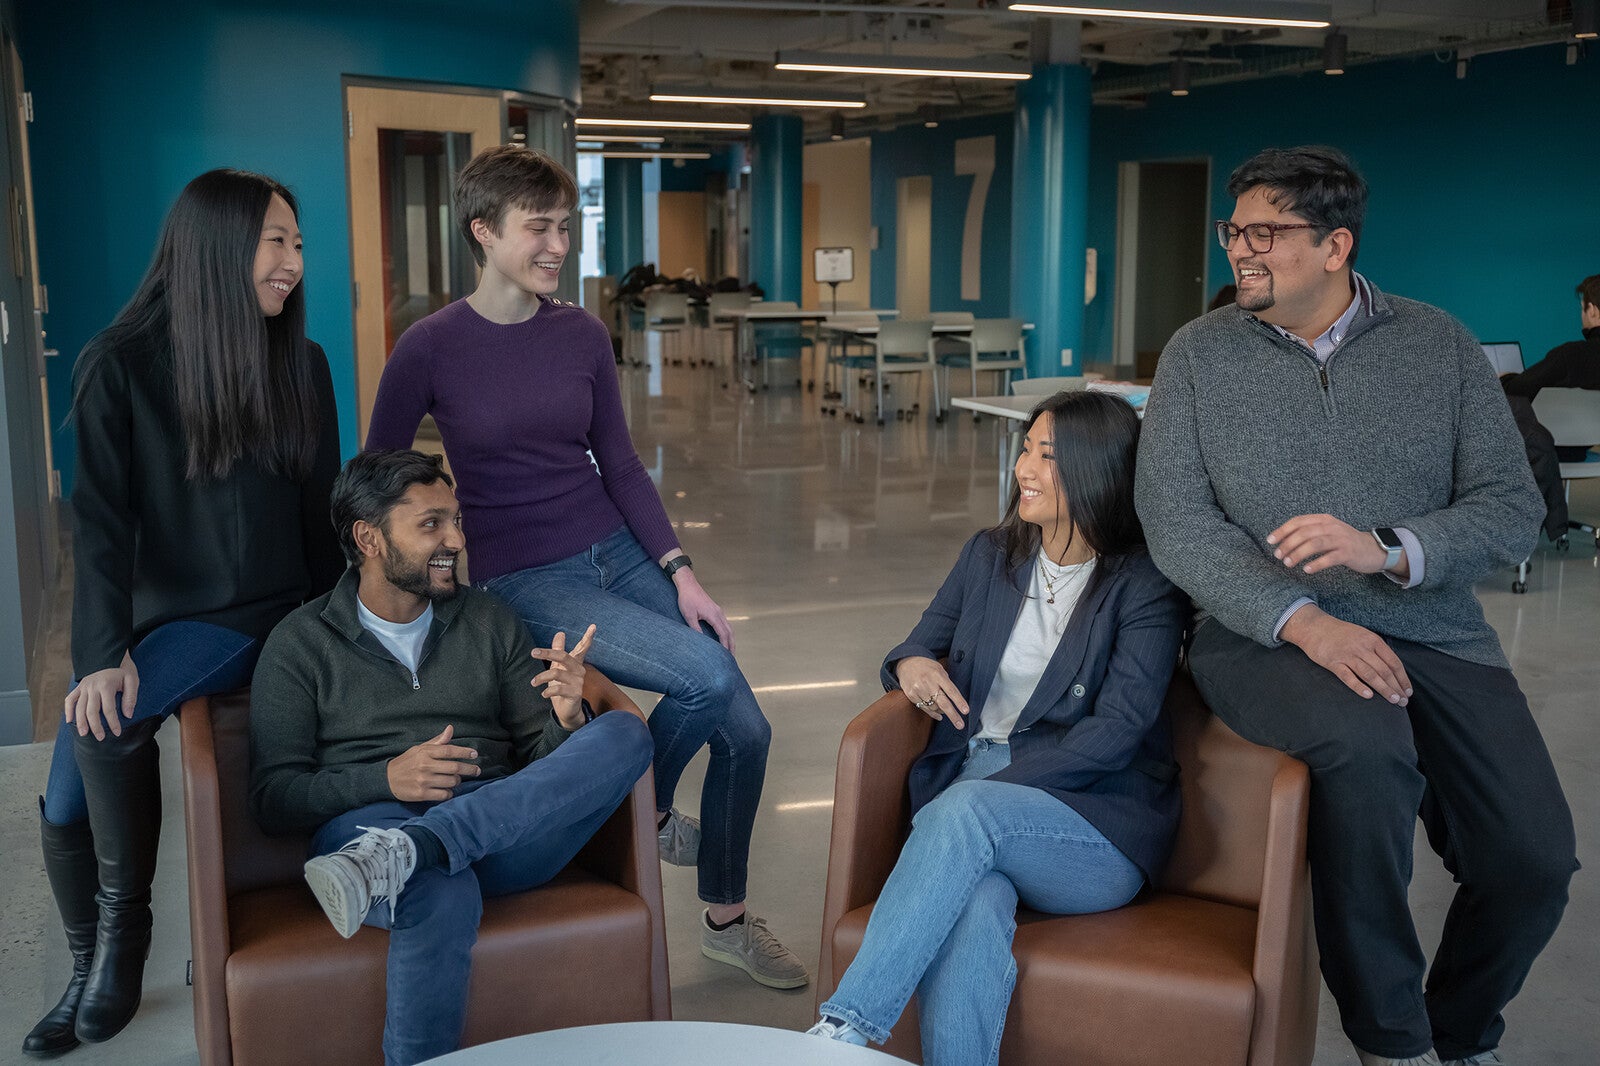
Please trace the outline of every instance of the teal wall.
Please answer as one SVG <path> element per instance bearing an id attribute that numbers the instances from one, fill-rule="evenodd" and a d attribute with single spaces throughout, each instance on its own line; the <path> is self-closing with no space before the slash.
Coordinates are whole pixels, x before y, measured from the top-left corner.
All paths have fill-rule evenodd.
<path id="1" fill-rule="evenodd" d="M 1091 135 L 1089 245 L 1098 248 L 1098 297 L 1087 310 L 1085 346 L 1089 358 L 1109 359 L 1113 348 L 1117 162 L 1210 159 L 1214 217 L 1228 217 L 1233 206 L 1224 189 L 1231 170 L 1260 148 L 1318 142 L 1332 144 L 1351 154 L 1372 188 L 1358 266 L 1381 290 L 1430 302 L 1455 314 L 1482 339 L 1521 341 L 1530 363 L 1556 344 L 1579 334 L 1575 283 L 1600 269 L 1600 214 L 1594 191 L 1600 175 L 1600 136 L 1594 128 L 1595 105 L 1600 99 L 1600 55 L 1593 49 L 1577 66 L 1565 66 L 1563 46 L 1478 57 L 1465 81 L 1455 79 L 1454 64 L 1428 57 L 1353 68 L 1341 78 L 1316 73 L 1227 86 L 1197 86 L 1187 99 L 1153 95 L 1144 111 L 1096 108 Z M 1207 292 L 1232 280 L 1224 253 L 1211 240 Z"/>
<path id="2" fill-rule="evenodd" d="M 872 224 L 879 229 L 879 246 L 873 251 L 872 302 L 875 307 L 895 308 L 897 204 L 898 182 L 905 177 L 931 176 L 932 267 L 930 281 L 930 309 L 934 311 L 970 311 L 980 317 L 1008 317 L 1010 312 L 1013 117 L 1008 114 L 942 122 L 932 130 L 918 122 L 871 136 Z M 975 302 L 960 299 L 961 246 L 969 197 L 974 177 L 955 174 L 955 140 L 989 135 L 996 137 L 995 167 L 985 204 L 980 268 L 981 298 Z"/>
<path id="3" fill-rule="evenodd" d="M 86 341 L 113 317 L 143 275 L 164 213 L 188 179 L 214 166 L 236 166 L 270 173 L 291 187 L 299 197 L 305 241 L 308 333 L 326 349 L 332 366 L 345 453 L 357 448 L 342 75 L 382 77 L 529 91 L 576 101 L 579 90 L 577 0 L 466 0 L 448 5 L 411 0 L 289 0 L 271 5 L 227 0 L 162 2 L 115 0 L 57 0 L 22 4 L 19 43 L 37 118 L 30 131 L 42 278 L 50 288 L 49 343 L 63 353 L 50 369 L 52 423 L 59 427 L 67 416 L 72 362 Z M 69 432 L 57 429 L 56 460 L 70 489 L 75 449 Z"/>

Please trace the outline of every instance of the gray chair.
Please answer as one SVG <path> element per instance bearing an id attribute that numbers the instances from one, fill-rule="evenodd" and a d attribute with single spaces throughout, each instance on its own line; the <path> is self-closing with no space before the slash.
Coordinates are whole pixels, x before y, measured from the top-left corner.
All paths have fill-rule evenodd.
<path id="1" fill-rule="evenodd" d="M 717 365 L 724 365 L 722 354 L 723 347 L 722 338 L 726 338 L 729 351 L 728 360 L 733 360 L 732 352 L 737 350 L 736 331 L 740 325 L 739 320 L 726 317 L 728 312 L 748 309 L 751 303 L 751 295 L 747 292 L 715 293 L 710 296 L 706 309 L 706 330 L 718 338 L 717 351 Z"/>
<path id="2" fill-rule="evenodd" d="M 1104 375 L 1097 372 L 1086 372 L 1081 375 L 1036 377 L 1016 380 L 1011 383 L 1011 395 L 1049 396 L 1059 392 L 1085 389 L 1089 382 L 1103 380 Z"/>
<path id="3" fill-rule="evenodd" d="M 848 356 L 842 361 L 846 367 L 868 370 L 873 374 L 876 400 L 876 421 L 881 426 L 884 422 L 884 379 L 887 374 L 928 373 L 932 382 L 935 418 L 942 418 L 937 370 L 933 349 L 933 321 L 929 319 L 915 320 L 888 320 L 881 323 L 877 335 L 864 337 L 863 341 L 871 345 L 873 352 L 872 357 Z M 864 420 L 856 404 L 856 421 Z M 851 400 L 847 399 L 846 406 L 852 406 Z M 846 385 L 852 382 L 847 374 Z"/>
<path id="4" fill-rule="evenodd" d="M 1023 380 L 1027 377 L 1023 348 L 1023 320 L 1014 318 L 972 320 L 972 331 L 964 336 L 959 335 L 943 338 L 945 345 L 959 346 L 959 350 L 946 352 L 938 356 L 944 380 L 944 401 L 948 405 L 951 397 L 950 372 L 952 367 L 969 369 L 971 396 L 978 396 L 978 372 L 994 372 L 1002 375 L 1001 382 L 1008 381 L 1012 370 L 1019 371 Z M 996 395 L 1004 394 L 1004 387 L 996 389 Z M 974 421 L 982 418 L 975 414 Z"/>
<path id="5" fill-rule="evenodd" d="M 653 292 L 647 295 L 644 317 L 644 330 L 646 334 L 657 333 L 663 336 L 663 358 L 666 354 L 666 337 L 674 337 L 673 351 L 681 356 L 680 346 L 682 334 L 693 329 L 689 306 L 689 298 L 686 294 L 670 292 Z"/>

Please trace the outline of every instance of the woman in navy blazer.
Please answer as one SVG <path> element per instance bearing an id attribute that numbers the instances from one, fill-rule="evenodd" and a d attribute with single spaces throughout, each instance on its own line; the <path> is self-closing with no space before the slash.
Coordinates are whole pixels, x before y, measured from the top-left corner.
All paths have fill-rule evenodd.
<path id="1" fill-rule="evenodd" d="M 976 533 L 912 633 L 884 660 L 883 681 L 939 721 L 909 776 L 914 828 L 874 909 L 862 946 L 811 1033 L 859 1044 L 884 1041 L 913 993 L 918 996 L 925 1065 L 995 1063 L 1016 969 L 1011 947 L 1017 903 L 1048 913 L 1088 913 L 1123 906 L 1160 871 L 1170 851 L 1180 809 L 1169 727 L 1162 708 L 1188 617 L 1187 601 L 1149 560 L 1131 496 L 1139 421 L 1124 400 L 1107 394 L 1075 391 L 1048 398 L 1029 417 L 1007 514 L 998 527 Z"/>

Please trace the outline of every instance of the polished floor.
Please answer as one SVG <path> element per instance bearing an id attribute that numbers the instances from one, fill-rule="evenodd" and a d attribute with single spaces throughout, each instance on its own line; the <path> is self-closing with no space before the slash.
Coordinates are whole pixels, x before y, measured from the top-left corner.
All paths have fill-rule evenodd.
<path id="1" fill-rule="evenodd" d="M 701 366 L 665 366 L 654 356 L 647 367 L 625 370 L 624 387 L 634 437 L 705 586 L 734 619 L 739 657 L 773 725 L 774 741 L 752 863 L 750 904 L 814 969 L 817 954 L 837 738 L 851 717 L 881 693 L 876 674 L 883 653 L 905 635 L 973 530 L 994 520 L 1001 425 L 959 415 L 934 423 L 925 393 L 917 417 L 874 426 L 822 415 L 817 395 L 789 384 L 753 394 L 721 387 L 723 373 Z M 1527 595 L 1513 596 L 1509 573 L 1484 582 L 1479 589 L 1551 748 L 1577 820 L 1581 856 L 1590 861 L 1600 834 L 1600 570 L 1592 543 L 1579 539 L 1568 554 L 1540 549 Z M 48 746 L 0 748 L 0 898 L 0 1062 L 15 1061 L 21 1036 L 58 995 L 68 969 L 38 858 L 35 799 L 48 768 Z M 1575 878 L 1566 920 L 1508 1012 L 1503 1055 L 1514 1066 L 1594 1063 L 1600 1042 L 1600 894 L 1588 871 Z M 72 1063 L 193 1064 L 192 999 L 184 980 L 189 944 L 176 736 L 165 745 L 166 826 L 157 885 L 157 934 L 142 1011 L 127 1031 L 110 1044 L 72 1052 Z M 693 872 L 666 866 L 664 873 L 675 1016 L 681 1019 L 735 1021 L 801 1029 L 812 1022 L 813 991 L 773 992 L 698 954 Z M 1435 943 L 1452 885 L 1420 840 L 1413 900 L 1424 943 Z M 1325 996 L 1316 1066 L 1355 1064 Z M 1600 516 L 1600 485 L 1574 492 L 1574 513 Z M 692 765 L 678 804 L 694 812 L 703 758 Z M 67 676 L 62 614 L 53 641 L 61 679 Z"/>

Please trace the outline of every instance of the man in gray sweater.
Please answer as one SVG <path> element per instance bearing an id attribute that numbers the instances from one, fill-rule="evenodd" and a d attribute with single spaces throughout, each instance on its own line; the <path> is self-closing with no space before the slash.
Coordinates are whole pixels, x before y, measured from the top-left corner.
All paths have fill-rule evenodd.
<path id="1" fill-rule="evenodd" d="M 438 458 L 411 451 L 364 452 L 348 462 L 333 485 L 331 511 L 350 567 L 332 592 L 292 612 L 270 635 L 256 669 L 252 691 L 252 802 L 265 831 L 312 835 L 306 878 L 338 933 L 349 938 L 363 923 L 390 930 L 384 1055 L 390 1066 L 432 1059 L 457 1048 L 465 1015 L 471 951 L 485 897 L 525 891 L 558 874 L 625 798 L 651 763 L 654 741 L 641 717 L 621 711 L 596 716 L 582 699 L 583 661 L 594 627 L 569 652 L 560 633 L 551 648 L 534 648 L 519 620 L 491 594 L 456 584 L 456 560 L 464 545 L 453 484 Z"/>
<path id="2" fill-rule="evenodd" d="M 1342 153 L 1318 147 L 1264 151 L 1232 174 L 1233 217 L 1216 225 L 1238 283 L 1237 302 L 1183 326 L 1162 353 L 1144 420 L 1136 500 L 1153 558 L 1201 609 L 1189 656 L 1194 680 L 1214 712 L 1245 738 L 1305 760 L 1312 773 L 1309 852 L 1322 970 L 1362 1064 L 1493 1064 L 1504 1025 L 1500 1015 L 1559 922 L 1576 862 L 1572 820 L 1546 748 L 1471 585 L 1532 551 L 1544 509 L 1492 370 L 1468 330 L 1437 308 L 1384 294 L 1354 270 L 1367 185 Z M 1407 906 L 1415 819 L 1420 811 L 1432 845 L 1460 884 L 1425 987 L 1425 962 Z"/>

